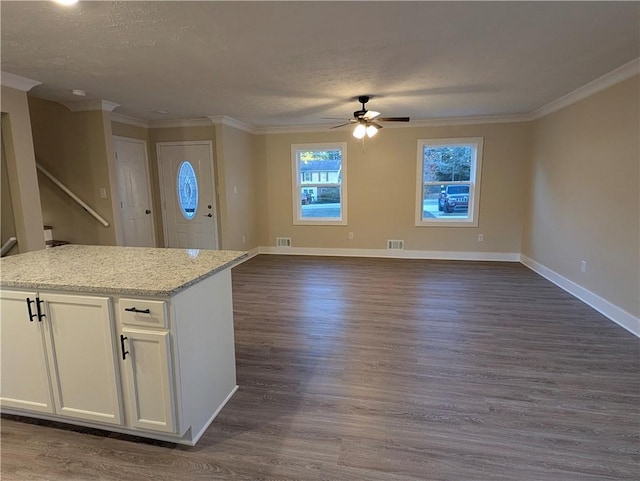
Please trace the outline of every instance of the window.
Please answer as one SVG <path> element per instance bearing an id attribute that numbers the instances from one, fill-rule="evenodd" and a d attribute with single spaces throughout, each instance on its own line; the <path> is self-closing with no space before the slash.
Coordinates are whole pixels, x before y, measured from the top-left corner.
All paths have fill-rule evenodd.
<path id="1" fill-rule="evenodd" d="M 178 171 L 177 182 L 177 187 L 178 199 L 182 215 L 185 219 L 190 220 L 195 216 L 198 205 L 198 184 L 195 172 L 190 162 L 186 160 L 181 163 Z"/>
<path id="2" fill-rule="evenodd" d="M 293 189 L 293 223 L 299 225 L 346 225 L 346 143 L 333 143 L 329 144 L 292 144 L 292 163 L 294 184 Z"/>
<path id="3" fill-rule="evenodd" d="M 460 226 L 473 227 L 478 225 L 480 182 L 483 142 L 483 138 L 461 138 L 451 139 L 418 140 L 417 185 L 416 226 Z"/>

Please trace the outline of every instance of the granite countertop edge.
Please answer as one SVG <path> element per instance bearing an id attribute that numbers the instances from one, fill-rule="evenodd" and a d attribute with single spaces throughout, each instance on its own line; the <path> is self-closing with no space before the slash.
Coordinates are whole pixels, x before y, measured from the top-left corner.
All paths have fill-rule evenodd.
<path id="1" fill-rule="evenodd" d="M 37 290 L 52 290 L 64 292 L 77 293 L 108 294 L 121 296 L 125 295 L 143 297 L 171 297 L 206 278 L 210 277 L 227 268 L 229 268 L 246 260 L 247 254 L 241 257 L 216 268 L 209 272 L 193 279 L 171 290 L 155 290 L 128 288 L 120 288 L 97 286 L 57 284 L 51 283 L 42 283 L 23 281 L 2 281 L 0 288 L 32 289 Z"/>
<path id="2" fill-rule="evenodd" d="M 99 282 L 85 282 L 81 284 L 72 282 L 65 279 L 49 280 L 9 279 L 5 277 L 0 280 L 0 288 L 4 289 L 11 288 L 25 290 L 46 290 L 62 292 L 85 294 L 99 294 L 123 296 L 150 297 L 157 297 L 166 298 L 171 297 L 199 282 L 220 272 L 243 262 L 249 257 L 248 252 L 238 252 L 238 256 L 213 267 L 205 272 L 201 272 L 189 279 L 183 279 L 181 283 L 171 286 L 162 286 L 156 289 L 145 286 L 136 287 L 131 285 L 125 285 L 115 286 L 110 283 L 106 285 Z"/>

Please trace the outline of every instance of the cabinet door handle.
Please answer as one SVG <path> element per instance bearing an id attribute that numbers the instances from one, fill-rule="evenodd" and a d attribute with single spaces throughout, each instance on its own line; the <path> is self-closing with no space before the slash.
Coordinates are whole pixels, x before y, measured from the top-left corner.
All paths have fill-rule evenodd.
<path id="1" fill-rule="evenodd" d="M 124 360 L 126 360 L 126 355 L 129 354 L 129 351 L 126 351 L 125 348 L 125 340 L 127 340 L 129 338 L 121 334 L 120 337 L 121 342 L 122 358 Z"/>
<path id="2" fill-rule="evenodd" d="M 150 310 L 149 308 L 142 310 L 135 308 L 137 307 L 132 307 L 130 308 L 125 308 L 124 310 L 129 312 L 140 313 L 150 314 Z"/>
<path id="3" fill-rule="evenodd" d="M 37 316 L 39 314 L 34 314 L 32 311 L 31 304 L 35 302 L 35 301 L 27 297 L 26 300 L 28 311 L 29 317 L 29 321 L 32 322 L 33 322 L 33 318 Z"/>
<path id="4" fill-rule="evenodd" d="M 39 323 L 40 322 L 42 322 L 42 318 L 47 316 L 42 312 L 40 305 L 45 303 L 43 302 L 45 301 L 40 300 L 39 297 L 36 297 L 36 309 Z"/>

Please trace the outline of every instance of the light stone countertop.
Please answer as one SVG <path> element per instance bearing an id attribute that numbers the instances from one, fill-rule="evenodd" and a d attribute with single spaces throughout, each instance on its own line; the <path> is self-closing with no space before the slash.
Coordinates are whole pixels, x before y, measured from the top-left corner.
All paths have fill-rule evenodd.
<path id="1" fill-rule="evenodd" d="M 246 252 L 236 251 L 184 249 L 66 245 L 2 258 L 0 262 L 0 284 L 1 288 L 42 289 L 86 293 L 96 293 L 158 297 L 169 297 L 203 279 L 234 265 L 247 256 Z"/>

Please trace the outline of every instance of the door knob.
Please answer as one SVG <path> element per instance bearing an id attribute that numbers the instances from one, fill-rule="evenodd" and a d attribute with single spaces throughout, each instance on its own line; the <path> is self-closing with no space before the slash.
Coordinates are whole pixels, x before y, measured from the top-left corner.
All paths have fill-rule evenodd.
<path id="1" fill-rule="evenodd" d="M 147 214 L 147 215 L 151 213 L 151 210 L 147 209 L 145 210 L 145 214 Z"/>
<path id="2" fill-rule="evenodd" d="M 211 218 L 212 217 L 213 217 L 212 213 L 209 213 L 204 216 Z"/>

